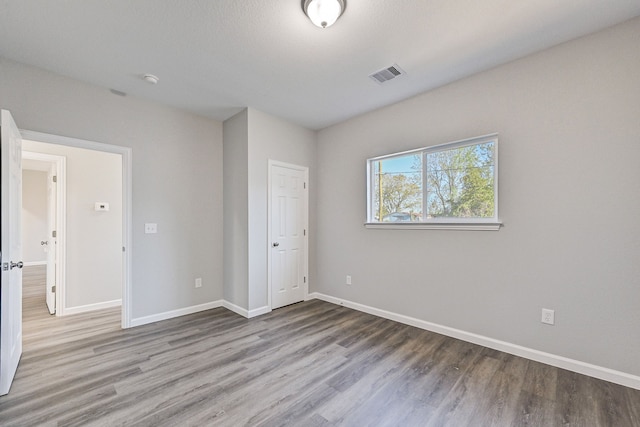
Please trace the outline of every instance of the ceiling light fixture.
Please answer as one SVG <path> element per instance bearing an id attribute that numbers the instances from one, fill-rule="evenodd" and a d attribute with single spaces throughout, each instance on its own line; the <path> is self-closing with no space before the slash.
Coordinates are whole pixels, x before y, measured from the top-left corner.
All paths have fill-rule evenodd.
<path id="1" fill-rule="evenodd" d="M 343 14 L 346 7 L 346 0 L 302 0 L 302 9 L 312 22 L 315 25 L 322 28 L 326 28 L 334 24 L 339 17 Z"/>

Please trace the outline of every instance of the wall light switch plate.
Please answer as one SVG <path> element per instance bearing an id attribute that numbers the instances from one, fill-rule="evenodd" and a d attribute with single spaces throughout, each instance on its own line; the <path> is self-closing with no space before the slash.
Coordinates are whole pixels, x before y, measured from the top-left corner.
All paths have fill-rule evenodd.
<path id="1" fill-rule="evenodd" d="M 153 234 L 157 233 L 157 224 L 155 223 L 145 223 L 145 234 Z"/>

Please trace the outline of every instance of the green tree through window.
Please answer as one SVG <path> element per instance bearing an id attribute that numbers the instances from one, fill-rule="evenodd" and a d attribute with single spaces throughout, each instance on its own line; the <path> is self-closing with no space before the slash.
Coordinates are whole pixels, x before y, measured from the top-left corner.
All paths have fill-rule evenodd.
<path id="1" fill-rule="evenodd" d="M 403 214 L 410 215 L 406 218 L 416 217 L 420 217 L 422 212 L 422 172 L 403 165 L 405 162 L 403 157 L 389 161 L 383 162 L 384 161 L 377 162 L 376 184 L 376 209 L 377 217 L 383 221 L 396 221 L 401 217 L 396 214 Z M 419 160 L 420 156 L 410 156 L 414 161 Z M 407 171 L 400 171 L 397 167 L 408 169 Z M 385 162 L 389 170 L 386 173 Z"/>
<path id="2" fill-rule="evenodd" d="M 462 147 L 426 154 L 427 200 L 427 217 L 490 218 L 494 216 L 494 182 L 493 141 L 487 143 Z"/>
<path id="3" fill-rule="evenodd" d="M 369 220 L 375 222 L 430 222 L 439 219 L 497 219 L 496 192 L 496 163 L 497 137 L 486 137 L 417 150 L 404 154 L 392 155 L 369 160 L 369 201 Z"/>

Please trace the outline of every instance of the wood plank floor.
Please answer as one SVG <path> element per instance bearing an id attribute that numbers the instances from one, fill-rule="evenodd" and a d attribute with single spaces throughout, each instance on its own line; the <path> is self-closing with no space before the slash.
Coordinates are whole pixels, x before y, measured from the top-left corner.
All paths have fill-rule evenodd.
<path id="1" fill-rule="evenodd" d="M 24 271 L 24 353 L 10 394 L 0 398 L 0 426 L 11 426 L 359 426 L 640 426 L 640 391 L 602 381 L 316 300 L 292 305 L 249 320 L 222 308 L 121 331 L 119 310 L 112 309 L 61 318 L 49 317 L 44 302 L 43 268 L 30 267 Z"/>

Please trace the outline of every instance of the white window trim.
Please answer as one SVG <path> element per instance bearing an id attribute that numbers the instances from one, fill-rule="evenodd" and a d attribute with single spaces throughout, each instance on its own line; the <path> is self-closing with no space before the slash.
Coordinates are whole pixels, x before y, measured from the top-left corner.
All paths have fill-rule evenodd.
<path id="1" fill-rule="evenodd" d="M 473 223 L 446 223 L 442 222 L 438 223 L 422 222 L 414 222 L 412 223 L 364 223 L 365 227 L 369 229 L 381 229 L 414 230 L 439 230 L 482 231 L 495 231 L 499 230 L 502 224 L 501 222 Z"/>
<path id="2" fill-rule="evenodd" d="M 498 133 L 485 135 L 421 148 L 367 159 L 367 220 L 364 225 L 369 229 L 428 230 L 461 230 L 484 231 L 498 231 L 503 223 L 499 220 L 498 203 L 498 160 Z M 494 202 L 495 214 L 493 218 L 434 218 L 427 221 L 398 223 L 382 222 L 370 222 L 372 200 L 371 192 L 374 187 L 371 166 L 373 162 L 416 153 L 427 153 L 440 151 L 444 148 L 448 149 L 480 144 L 495 140 L 494 151 Z"/>

